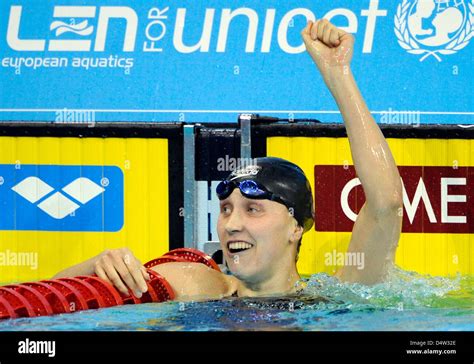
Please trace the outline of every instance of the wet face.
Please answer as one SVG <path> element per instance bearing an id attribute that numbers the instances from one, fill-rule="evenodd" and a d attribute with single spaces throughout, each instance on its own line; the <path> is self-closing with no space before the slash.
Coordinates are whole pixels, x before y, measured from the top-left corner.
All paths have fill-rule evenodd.
<path id="1" fill-rule="evenodd" d="M 236 188 L 227 199 L 220 201 L 220 211 L 217 228 L 222 250 L 228 266 L 235 277 L 249 282 L 257 283 L 269 278 L 279 269 L 295 263 L 296 244 L 301 236 L 302 230 L 284 205 L 270 200 L 247 199 Z"/>

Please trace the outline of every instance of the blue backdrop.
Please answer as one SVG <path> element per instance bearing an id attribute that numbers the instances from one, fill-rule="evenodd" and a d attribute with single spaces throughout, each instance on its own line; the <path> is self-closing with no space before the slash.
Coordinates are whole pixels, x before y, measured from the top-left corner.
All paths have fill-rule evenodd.
<path id="1" fill-rule="evenodd" d="M 234 122 L 239 112 L 251 112 L 288 118 L 317 118 L 326 122 L 342 122 L 336 105 L 309 56 L 305 53 L 300 34 L 308 19 L 324 17 L 355 35 L 356 42 L 352 68 L 359 86 L 373 114 L 379 122 L 398 123 L 440 123 L 473 124 L 473 62 L 474 0 L 436 0 L 419 3 L 415 0 L 273 1 L 150 1 L 112 0 L 95 1 L 73 0 L 49 1 L 1 0 L 0 8 L 0 120 L 38 120 L 67 122 L 72 110 L 77 113 L 70 120 L 86 119 L 92 121 L 161 121 Z"/>

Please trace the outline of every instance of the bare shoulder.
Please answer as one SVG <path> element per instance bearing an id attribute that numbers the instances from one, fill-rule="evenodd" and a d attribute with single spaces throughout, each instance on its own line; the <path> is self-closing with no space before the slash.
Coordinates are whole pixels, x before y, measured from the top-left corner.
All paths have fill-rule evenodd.
<path id="1" fill-rule="evenodd" d="M 192 300 L 221 298 L 229 296 L 237 289 L 238 280 L 199 263 L 177 262 L 171 262 L 158 265 L 152 268 L 155 271 L 164 277 L 169 282 L 175 293 L 176 299 L 181 300 L 192 299 Z"/>

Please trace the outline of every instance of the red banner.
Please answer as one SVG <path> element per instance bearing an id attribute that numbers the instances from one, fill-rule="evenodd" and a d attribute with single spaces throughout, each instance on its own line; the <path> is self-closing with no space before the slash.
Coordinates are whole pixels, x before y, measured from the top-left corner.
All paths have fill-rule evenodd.
<path id="1" fill-rule="evenodd" d="M 456 167 L 399 166 L 399 170 L 403 184 L 404 215 L 402 232 L 451 233 L 474 233 L 474 167 Z M 353 166 L 329 165 L 316 165 L 314 169 L 315 179 L 315 230 L 320 231 L 350 232 L 357 215 L 365 200 L 365 196 Z"/>

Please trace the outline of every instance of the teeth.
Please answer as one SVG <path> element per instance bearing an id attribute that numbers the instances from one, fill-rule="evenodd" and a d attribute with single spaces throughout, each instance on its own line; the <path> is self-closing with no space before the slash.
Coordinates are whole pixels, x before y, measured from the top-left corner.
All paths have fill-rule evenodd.
<path id="1" fill-rule="evenodd" d="M 229 248 L 232 249 L 248 249 L 252 247 L 252 245 L 246 242 L 233 242 L 229 244 Z"/>

